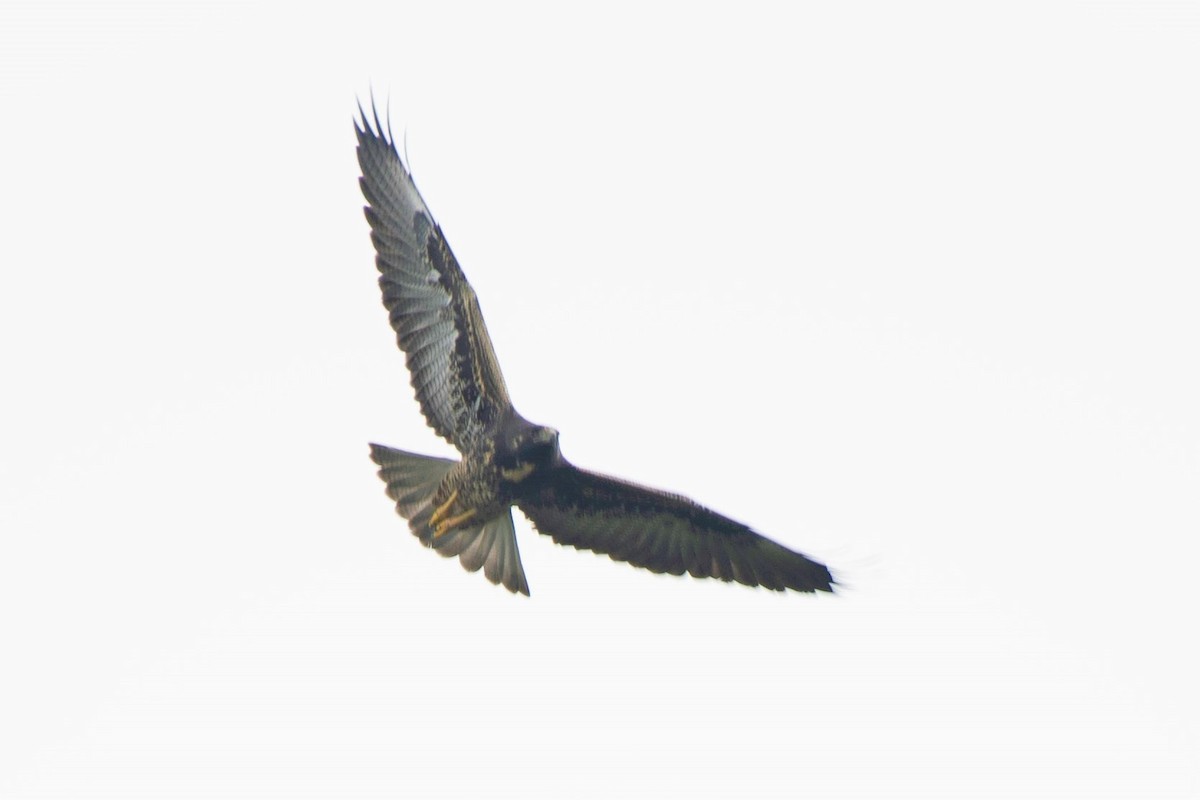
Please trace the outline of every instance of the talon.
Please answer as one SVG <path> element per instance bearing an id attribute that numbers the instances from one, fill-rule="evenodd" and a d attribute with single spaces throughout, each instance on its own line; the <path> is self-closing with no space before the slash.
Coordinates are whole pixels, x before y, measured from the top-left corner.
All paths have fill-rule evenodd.
<path id="1" fill-rule="evenodd" d="M 471 509 L 463 513 L 441 521 L 435 528 L 433 536 L 437 538 L 464 522 L 468 521 L 476 516 L 477 509 Z"/>
<path id="2" fill-rule="evenodd" d="M 432 527 L 441 527 L 437 524 L 448 512 L 458 495 L 458 490 L 454 489 L 451 493 L 447 500 L 440 506 L 434 510 L 429 519 L 429 525 Z"/>

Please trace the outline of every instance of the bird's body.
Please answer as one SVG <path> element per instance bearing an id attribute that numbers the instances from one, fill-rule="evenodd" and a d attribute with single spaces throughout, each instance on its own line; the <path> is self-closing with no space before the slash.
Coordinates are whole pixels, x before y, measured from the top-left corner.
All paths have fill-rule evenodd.
<path id="1" fill-rule="evenodd" d="M 557 430 L 527 421 L 512 406 L 476 297 L 376 114 L 370 122 L 364 112 L 356 126 L 361 177 L 385 306 L 408 364 L 418 401 L 430 426 L 461 453 L 458 461 L 415 454 L 372 444 L 371 455 L 399 512 L 422 542 L 446 556 L 457 556 L 468 571 L 483 569 L 488 579 L 514 592 L 529 593 L 519 556 L 511 514 L 514 505 L 558 543 L 591 550 L 656 572 L 711 577 L 779 590 L 830 591 L 833 583 L 828 568 L 684 497 L 582 470 L 562 458 Z"/>
<path id="2" fill-rule="evenodd" d="M 484 520 L 493 518 L 528 496 L 528 489 L 563 463 L 557 444 L 557 431 L 533 425 L 513 413 L 501 418 L 469 452 L 465 453 L 443 481 L 433 499 L 434 509 L 446 508 L 434 525 L 447 530 L 467 524 L 475 519 Z M 461 518 L 461 522 L 450 524 L 445 523 Z"/>

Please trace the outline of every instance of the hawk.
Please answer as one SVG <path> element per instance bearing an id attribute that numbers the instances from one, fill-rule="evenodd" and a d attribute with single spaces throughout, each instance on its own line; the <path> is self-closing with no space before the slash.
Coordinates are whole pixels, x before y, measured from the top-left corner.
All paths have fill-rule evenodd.
<path id="1" fill-rule="evenodd" d="M 361 179 L 384 304 L 406 360 L 415 394 L 427 423 L 462 455 L 459 460 L 430 457 L 371 443 L 369 451 L 396 509 L 422 543 L 446 557 L 457 556 L 467 571 L 483 570 L 487 579 L 515 593 L 530 594 L 516 542 L 511 507 L 517 506 L 539 531 L 560 544 L 594 551 L 654 572 L 717 579 L 777 590 L 832 591 L 833 581 L 829 568 L 689 499 L 574 467 L 560 452 L 558 430 L 525 420 L 513 407 L 474 292 L 373 106 L 370 119 L 360 105 L 356 128 Z"/>

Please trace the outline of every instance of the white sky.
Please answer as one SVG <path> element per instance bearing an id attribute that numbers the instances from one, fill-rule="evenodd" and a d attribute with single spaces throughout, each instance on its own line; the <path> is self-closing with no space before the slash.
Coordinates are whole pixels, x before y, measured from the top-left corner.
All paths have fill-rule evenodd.
<path id="1" fill-rule="evenodd" d="M 822 3 L 792 11 L 458 6 L 393 2 L 312 10 L 239 3 L 6 3 L 0 10 L 0 371 L 0 615 L 0 796 L 18 798 L 916 797 L 1182 798 L 1200 796 L 1196 562 L 1200 552 L 1200 277 L 1200 6 L 1187 2 Z M 686 493 L 834 566 L 849 588 L 836 597 L 796 596 L 652 575 L 554 545 L 517 520 L 532 599 L 518 598 L 417 547 L 374 476 L 367 441 L 448 455 L 420 417 L 377 292 L 354 155 L 353 102 L 372 87 L 406 137 L 417 181 L 477 290 L 517 407 L 529 418 L 561 429 L 564 453 L 578 464 Z"/>

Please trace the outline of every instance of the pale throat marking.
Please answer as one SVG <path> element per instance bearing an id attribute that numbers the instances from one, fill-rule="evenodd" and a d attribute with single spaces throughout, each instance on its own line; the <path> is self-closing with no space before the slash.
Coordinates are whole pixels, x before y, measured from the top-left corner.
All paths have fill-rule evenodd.
<path id="1" fill-rule="evenodd" d="M 534 470 L 534 464 L 530 462 L 511 469 L 501 468 L 500 473 L 501 477 L 505 480 L 512 483 L 516 483 L 521 481 L 528 477 Z"/>

